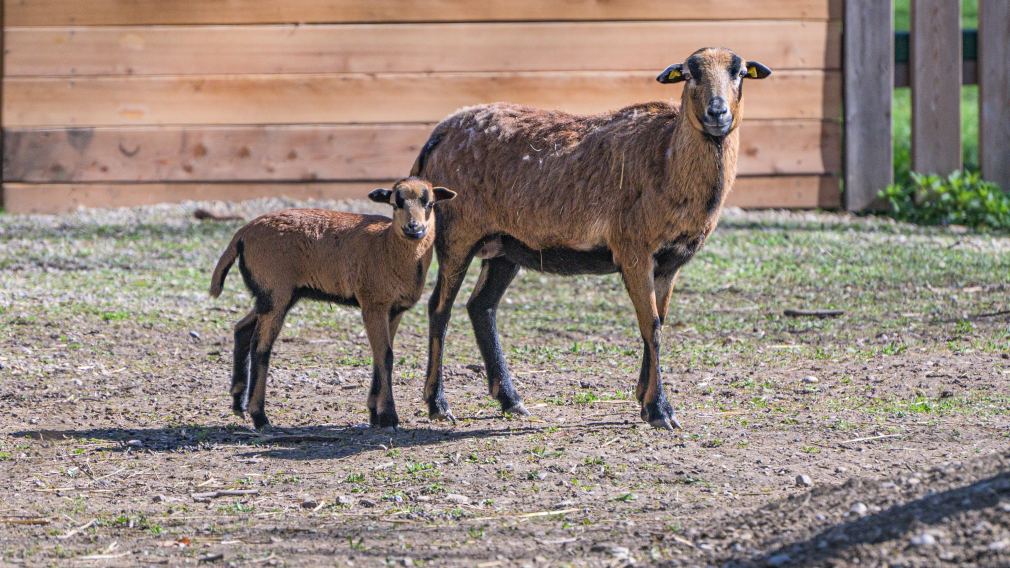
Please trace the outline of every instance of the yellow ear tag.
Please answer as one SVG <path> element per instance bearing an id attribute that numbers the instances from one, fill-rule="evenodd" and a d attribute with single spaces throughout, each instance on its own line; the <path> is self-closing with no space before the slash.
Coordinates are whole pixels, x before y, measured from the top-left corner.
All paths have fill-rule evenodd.
<path id="1" fill-rule="evenodd" d="M 757 78 L 758 74 L 758 72 L 757 68 L 753 66 L 749 66 L 748 69 L 748 76 L 752 77 L 753 78 Z"/>
<path id="2" fill-rule="evenodd" d="M 674 69 L 668 75 L 668 80 L 674 80 L 679 78 L 682 76 L 682 72 L 680 70 Z"/>

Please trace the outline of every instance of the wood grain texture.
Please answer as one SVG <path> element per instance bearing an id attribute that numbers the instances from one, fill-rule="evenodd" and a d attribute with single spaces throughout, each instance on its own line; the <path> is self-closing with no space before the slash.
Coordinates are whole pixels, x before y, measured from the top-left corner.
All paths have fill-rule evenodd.
<path id="1" fill-rule="evenodd" d="M 373 1 L 351 0 L 225 0 L 3 0 L 10 26 L 213 24 L 474 21 L 626 20 L 795 19 L 821 20 L 841 17 L 841 0 L 694 0 L 690 2 L 675 2 L 668 0 L 628 0 L 612 1 L 590 0 L 383 0 Z"/>
<path id="2" fill-rule="evenodd" d="M 894 46 L 891 2 L 879 0 L 848 0 L 846 4 L 845 39 L 845 169 L 846 206 L 850 212 L 879 207 L 878 192 L 893 181 L 892 147 L 892 110 Z"/>
<path id="3" fill-rule="evenodd" d="M 505 101 L 579 113 L 596 113 L 644 101 L 679 98 L 681 86 L 659 85 L 652 72 L 550 72 L 538 73 L 275 75 L 63 79 L 47 78 L 14 78 L 4 81 L 3 127 L 198 124 L 251 124 L 381 122 L 434 122 L 463 106 L 494 101 Z M 840 73 L 832 71 L 783 71 L 766 80 L 749 82 L 745 96 L 747 118 L 835 118 L 841 113 Z"/>
<path id="4" fill-rule="evenodd" d="M 392 178 L 406 174 L 434 124 L 374 125 L 297 125 L 229 127 L 144 127 L 10 130 L 7 134 L 3 175 L 5 181 L 42 182 L 265 181 L 325 181 Z M 739 164 L 740 175 L 840 173 L 841 137 L 839 124 L 831 121 L 791 120 L 748 120 L 743 123 Z"/>
<path id="5" fill-rule="evenodd" d="M 742 57 L 758 60 L 774 69 L 838 69 L 840 65 L 840 23 L 791 21 L 520 23 L 407 24 L 296 26 L 217 26 L 94 28 L 14 28 L 7 33 L 7 71 L 9 76 L 168 75 L 306 73 L 467 72 L 637 70 L 658 72 L 671 62 L 683 60 L 701 45 L 723 45 L 737 51 Z"/>
<path id="6" fill-rule="evenodd" d="M 335 199 L 364 198 L 371 189 L 389 185 L 393 180 L 373 180 L 337 183 L 163 183 L 141 184 L 38 184 L 4 183 L 4 204 L 7 211 L 13 213 L 37 213 L 52 214 L 70 212 L 80 207 L 101 208 L 138 206 L 157 203 L 202 200 L 236 201 L 266 197 L 286 197 L 294 199 Z M 831 176 L 787 176 L 783 177 L 739 177 L 728 199 L 726 205 L 753 208 L 835 208 L 839 203 L 838 178 Z"/>
<path id="7" fill-rule="evenodd" d="M 947 0 L 915 0 L 911 3 L 910 78 L 912 109 L 912 169 L 917 172 L 946 174 L 961 168 L 960 94 L 961 54 L 960 3 Z"/>
<path id="8" fill-rule="evenodd" d="M 1010 191 L 1010 62 L 1010 3 L 1005 0 L 980 0 L 979 5 L 979 117 L 979 150 L 982 174 L 984 178 L 998 184 L 1006 191 Z"/>

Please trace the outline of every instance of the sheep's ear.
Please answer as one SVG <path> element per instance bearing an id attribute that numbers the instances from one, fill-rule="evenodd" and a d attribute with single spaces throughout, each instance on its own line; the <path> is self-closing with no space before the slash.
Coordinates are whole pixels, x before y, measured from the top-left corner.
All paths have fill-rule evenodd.
<path id="1" fill-rule="evenodd" d="M 368 195 L 369 199 L 375 202 L 389 204 L 392 191 L 388 189 L 378 188 L 371 191 Z"/>
<path id="2" fill-rule="evenodd" d="M 445 201 L 450 200 L 456 197 L 457 193 L 447 188 L 443 187 L 434 187 L 432 191 L 435 197 L 436 201 Z"/>
<path id="3" fill-rule="evenodd" d="M 756 79 L 762 79 L 768 77 L 773 72 L 768 67 L 756 61 L 747 61 L 747 78 Z"/>
<path id="4" fill-rule="evenodd" d="M 657 81 L 664 84 L 669 84 L 681 82 L 685 80 L 685 76 L 683 72 L 683 64 L 673 64 L 664 69 L 657 77 Z"/>

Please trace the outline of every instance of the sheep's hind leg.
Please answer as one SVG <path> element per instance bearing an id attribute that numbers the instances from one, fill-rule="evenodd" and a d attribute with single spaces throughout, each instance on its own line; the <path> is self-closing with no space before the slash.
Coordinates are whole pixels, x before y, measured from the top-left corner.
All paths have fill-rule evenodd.
<path id="1" fill-rule="evenodd" d="M 234 414 L 239 417 L 244 417 L 245 393 L 249 378 L 253 334 L 257 318 L 256 310 L 252 310 L 234 326 L 233 372 L 230 392 L 233 400 L 232 409 Z"/>
<path id="2" fill-rule="evenodd" d="M 504 357 L 496 324 L 496 313 L 500 300 L 519 271 L 519 265 L 500 257 L 483 261 L 480 276 L 467 304 L 468 312 L 487 373 L 489 392 L 500 404 L 503 411 L 515 414 L 529 415 L 512 381 L 512 377 Z"/>
<path id="3" fill-rule="evenodd" d="M 429 352 L 424 391 L 424 398 L 428 406 L 430 419 L 455 421 L 444 395 L 443 374 L 443 352 L 445 338 L 453 304 L 463 280 L 472 254 L 465 251 L 445 252 L 439 247 L 439 263 L 437 281 L 428 305 L 429 325 Z"/>
<path id="4" fill-rule="evenodd" d="M 643 363 L 636 394 L 642 406 L 641 415 L 644 421 L 657 428 L 672 429 L 680 426 L 674 414 L 672 407 L 665 397 L 659 369 L 660 319 L 656 299 L 656 293 L 651 267 L 639 267 L 633 265 L 622 268 L 622 275 L 628 292 L 634 306 L 644 346 Z"/>
<path id="5" fill-rule="evenodd" d="M 373 357 L 373 375 L 367 403 L 369 410 L 371 427 L 396 428 L 399 422 L 392 393 L 392 377 L 393 357 L 389 313 L 389 309 L 366 308 L 361 311 Z"/>

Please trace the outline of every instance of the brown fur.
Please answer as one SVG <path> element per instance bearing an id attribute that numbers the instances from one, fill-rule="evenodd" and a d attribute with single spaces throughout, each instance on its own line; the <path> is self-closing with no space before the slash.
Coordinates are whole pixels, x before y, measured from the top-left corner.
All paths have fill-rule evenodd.
<path id="1" fill-rule="evenodd" d="M 741 77 L 733 65 L 747 69 L 742 60 L 726 49 L 704 49 L 694 53 L 682 67 L 696 69 L 702 77 L 688 80 L 679 107 L 663 102 L 644 103 L 601 115 L 581 116 L 502 103 L 465 108 L 439 123 L 415 164 L 414 173 L 458 189 L 458 197 L 439 212 L 440 234 L 436 247 L 439 258 L 439 280 L 429 306 L 431 331 L 428 375 L 425 393 L 433 417 L 451 416 L 441 393 L 441 349 L 451 304 L 473 253 L 489 260 L 497 257 L 536 269 L 549 270 L 554 258 L 588 266 L 590 253 L 597 271 L 620 271 L 636 309 L 645 347 L 638 397 L 643 406 L 643 417 L 655 425 L 668 426 L 674 421 L 658 375 L 658 328 L 665 317 L 676 272 L 698 249 L 716 227 L 722 206 L 735 180 L 742 102 Z M 724 98 L 733 122 L 724 136 L 713 136 L 706 131 L 705 114 L 716 95 Z M 517 394 L 513 400 L 502 400 L 503 406 L 519 404 Z M 526 252 L 509 255 L 509 247 Z"/>
<path id="2" fill-rule="evenodd" d="M 263 408 L 267 370 L 271 349 L 289 309 L 302 297 L 360 306 L 373 354 L 373 383 L 368 402 L 373 426 L 396 426 L 397 420 L 391 389 L 392 344 L 401 313 L 415 304 L 422 293 L 425 275 L 430 264 L 435 233 L 433 207 L 436 199 L 451 199 L 453 193 L 413 177 L 400 181 L 390 190 L 375 190 L 369 197 L 395 205 L 393 219 L 372 215 L 361 215 L 317 209 L 291 209 L 261 216 L 238 230 L 213 271 L 210 295 L 219 296 L 228 270 L 238 258 L 245 283 L 256 298 L 256 307 L 236 325 L 235 369 L 232 383 L 233 410 L 241 416 L 248 383 L 248 409 L 258 429 L 268 424 Z M 412 222 L 426 231 L 420 239 L 407 238 L 406 229 Z"/>

